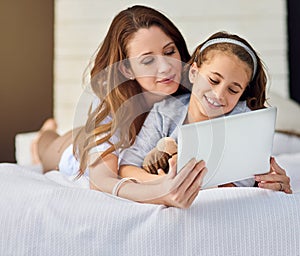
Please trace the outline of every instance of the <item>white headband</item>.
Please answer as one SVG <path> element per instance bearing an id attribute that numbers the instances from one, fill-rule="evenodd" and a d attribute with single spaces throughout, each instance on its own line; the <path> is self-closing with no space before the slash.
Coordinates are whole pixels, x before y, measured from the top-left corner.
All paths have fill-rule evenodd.
<path id="1" fill-rule="evenodd" d="M 253 62 L 253 73 L 251 81 L 253 79 L 256 73 L 257 65 L 257 61 L 256 57 L 254 53 L 248 46 L 241 42 L 237 40 L 229 38 L 216 38 L 208 41 L 201 47 L 200 52 L 200 53 L 205 49 L 210 46 L 214 44 L 223 43 L 229 43 L 234 44 L 240 46 L 246 50 L 251 57 Z"/>

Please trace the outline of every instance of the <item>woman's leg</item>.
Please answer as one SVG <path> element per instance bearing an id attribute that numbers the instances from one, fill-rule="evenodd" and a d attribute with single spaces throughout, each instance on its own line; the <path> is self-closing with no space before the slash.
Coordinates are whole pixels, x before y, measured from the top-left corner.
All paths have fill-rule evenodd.
<path id="1" fill-rule="evenodd" d="M 48 130 L 42 132 L 38 142 L 37 145 L 38 151 L 38 155 L 43 168 L 43 173 L 47 172 L 51 170 L 58 170 L 58 167 L 62 154 L 67 147 L 72 144 L 72 131 L 67 132 L 67 133 L 61 136 L 56 133 L 55 131 Z"/>
<path id="2" fill-rule="evenodd" d="M 42 164 L 43 170 L 44 173 L 51 170 L 58 170 L 58 166 L 61 156 L 64 151 L 72 142 L 72 131 L 70 131 L 65 134 L 61 136 L 56 132 L 57 128 L 57 125 L 54 119 L 47 119 L 44 123 L 39 132 L 37 136 L 32 143 L 31 148 L 32 156 L 32 160 L 33 164 L 38 164 L 38 163 Z"/>

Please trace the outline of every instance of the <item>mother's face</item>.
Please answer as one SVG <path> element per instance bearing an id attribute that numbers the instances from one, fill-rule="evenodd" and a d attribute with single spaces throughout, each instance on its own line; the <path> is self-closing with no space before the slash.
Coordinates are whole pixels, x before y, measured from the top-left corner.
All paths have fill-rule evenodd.
<path id="1" fill-rule="evenodd" d="M 157 26 L 151 26 L 153 27 L 139 29 L 128 43 L 127 48 L 131 69 L 132 75 L 138 82 L 144 91 L 154 92 L 155 93 L 168 95 L 177 91 L 181 78 L 182 65 L 180 53 L 172 39 L 168 36 Z"/>

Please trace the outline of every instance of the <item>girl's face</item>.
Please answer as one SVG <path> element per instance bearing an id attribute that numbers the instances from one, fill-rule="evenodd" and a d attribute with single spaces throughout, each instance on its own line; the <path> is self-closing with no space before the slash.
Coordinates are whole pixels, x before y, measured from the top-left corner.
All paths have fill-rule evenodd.
<path id="1" fill-rule="evenodd" d="M 193 87 L 191 100 L 192 104 L 190 108 L 192 114 L 195 118 L 206 119 L 216 117 L 228 113 L 233 110 L 247 86 L 250 80 L 251 75 L 251 71 L 250 67 L 236 56 L 230 53 L 226 53 L 219 50 L 212 50 L 207 53 L 207 60 L 198 68 L 195 62 L 190 69 L 190 79 L 193 84 Z"/>
<path id="2" fill-rule="evenodd" d="M 132 75 L 142 87 L 143 91 L 155 92 L 159 94 L 171 94 L 177 91 L 181 78 L 182 65 L 180 54 L 173 40 L 169 37 L 157 26 L 153 26 L 148 29 L 144 28 L 138 30 L 128 44 L 127 48 L 131 69 Z"/>

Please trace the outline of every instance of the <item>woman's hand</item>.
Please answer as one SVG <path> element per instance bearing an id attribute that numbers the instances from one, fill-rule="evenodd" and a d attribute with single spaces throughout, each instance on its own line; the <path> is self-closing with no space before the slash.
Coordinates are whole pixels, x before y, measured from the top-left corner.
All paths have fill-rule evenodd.
<path id="1" fill-rule="evenodd" d="M 258 183 L 258 187 L 263 188 L 269 189 L 277 191 L 281 191 L 291 195 L 292 191 L 290 185 L 290 179 L 286 174 L 285 170 L 279 166 L 273 157 L 271 157 L 270 162 L 270 169 L 269 173 L 262 175 L 257 175 L 256 174 L 255 179 Z"/>
<path id="2" fill-rule="evenodd" d="M 164 205 L 169 206 L 173 206 L 181 208 L 187 208 L 191 205 L 198 194 L 201 188 L 203 178 L 207 171 L 204 161 L 197 162 L 195 159 L 190 160 L 181 170 L 178 174 L 176 171 L 177 167 L 177 163 L 176 158 L 171 158 L 169 161 L 170 168 L 168 174 L 156 181 L 161 181 L 161 184 L 157 184 L 162 194 L 157 200 L 161 200 Z"/>

